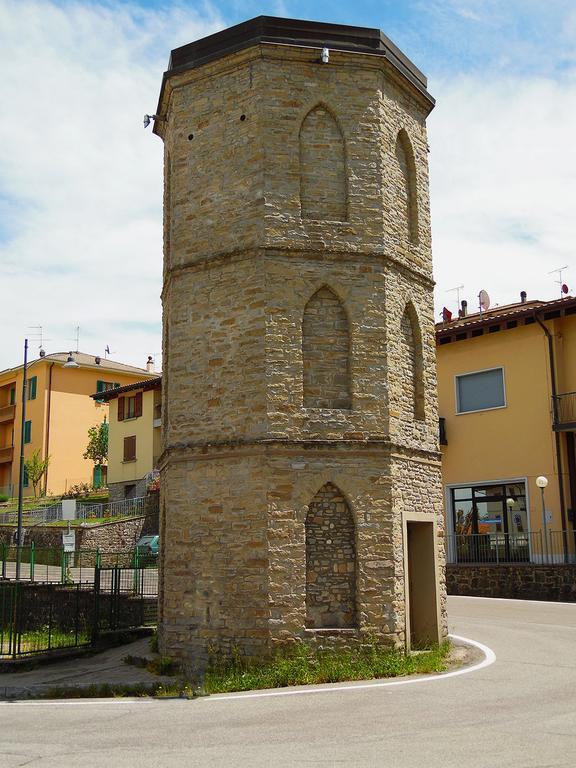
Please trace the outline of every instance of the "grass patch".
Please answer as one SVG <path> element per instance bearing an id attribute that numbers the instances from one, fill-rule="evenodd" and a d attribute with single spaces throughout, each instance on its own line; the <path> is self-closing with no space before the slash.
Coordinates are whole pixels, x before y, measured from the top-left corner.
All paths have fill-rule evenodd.
<path id="1" fill-rule="evenodd" d="M 279 653 L 271 660 L 265 664 L 235 658 L 230 661 L 212 660 L 204 680 L 203 689 L 205 693 L 221 693 L 291 686 L 398 677 L 416 674 L 436 673 L 446 670 L 446 661 L 450 648 L 449 642 L 412 655 L 374 642 L 353 649 L 319 649 L 306 643 L 299 643 L 290 650 Z"/>

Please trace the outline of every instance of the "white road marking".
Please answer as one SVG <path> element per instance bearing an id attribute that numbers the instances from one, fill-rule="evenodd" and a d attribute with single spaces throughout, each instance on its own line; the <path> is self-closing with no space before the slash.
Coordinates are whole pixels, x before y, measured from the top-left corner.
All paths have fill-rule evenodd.
<path id="1" fill-rule="evenodd" d="M 201 698 L 202 702 L 227 701 L 234 701 L 245 699 L 325 693 L 340 691 L 356 691 L 366 689 L 392 687 L 443 680 L 478 671 L 491 665 L 496 661 L 496 655 L 490 648 L 477 641 L 451 634 L 451 638 L 479 649 L 484 655 L 484 659 L 480 662 L 471 666 L 449 672 L 407 679 L 390 681 L 372 681 L 365 683 L 352 683 L 344 685 L 334 684 L 327 686 L 317 686 L 310 688 L 296 688 L 250 693 L 238 692 L 240 693 L 211 695 Z M 158 699 L 150 698 L 104 698 L 102 699 L 83 699 L 39 701 L 0 701 L 0 706 L 20 707 L 25 706 L 79 706 L 108 704 L 121 705 L 158 703 Z M 175 696 L 174 700 L 186 701 Z"/>
<path id="2" fill-rule="evenodd" d="M 311 694 L 347 691 L 356 691 L 366 689 L 392 687 L 443 680 L 478 671 L 491 665 L 496 661 L 496 655 L 490 648 L 476 641 L 456 635 L 449 634 L 452 639 L 461 641 L 477 648 L 484 654 L 484 659 L 480 662 L 471 666 L 449 672 L 407 679 L 391 681 L 372 681 L 365 683 L 352 683 L 345 685 L 333 684 L 328 687 L 298 688 L 269 691 L 264 692 L 220 694 L 207 696 L 203 700 L 209 703 L 216 701 L 230 701 L 242 699 Z"/>
<path id="3" fill-rule="evenodd" d="M 545 601 L 543 600 L 530 600 L 518 598 L 517 599 L 509 598 L 500 598 L 480 596 L 456 595 L 448 595 L 449 599 L 451 597 L 461 599 L 480 600 L 484 600 L 519 603 L 524 603 L 542 605 L 542 604 L 549 605 L 563 605 L 576 607 L 576 602 Z"/>

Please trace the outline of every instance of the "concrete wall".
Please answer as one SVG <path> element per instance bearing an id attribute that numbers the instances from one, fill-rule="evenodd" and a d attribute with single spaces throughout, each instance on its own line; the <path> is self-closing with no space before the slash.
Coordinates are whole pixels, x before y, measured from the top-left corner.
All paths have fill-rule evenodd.
<path id="1" fill-rule="evenodd" d="M 448 565 L 446 567 L 446 581 L 448 594 L 490 597 L 576 602 L 576 565 Z"/>

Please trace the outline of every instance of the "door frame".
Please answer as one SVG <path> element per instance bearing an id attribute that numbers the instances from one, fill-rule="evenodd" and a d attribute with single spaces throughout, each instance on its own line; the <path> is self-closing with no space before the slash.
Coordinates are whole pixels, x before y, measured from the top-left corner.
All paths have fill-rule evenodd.
<path id="1" fill-rule="evenodd" d="M 433 557 L 435 581 L 435 592 L 436 634 L 435 641 L 440 643 L 445 639 L 442 630 L 440 595 L 440 572 L 438 547 L 440 540 L 438 536 L 438 527 L 436 515 L 432 513 L 402 512 L 402 529 L 403 545 L 404 575 L 405 621 L 405 648 L 408 653 L 411 649 L 410 595 L 409 570 L 408 534 L 408 523 L 414 522 L 431 524 L 432 528 L 432 534 L 434 545 Z"/>

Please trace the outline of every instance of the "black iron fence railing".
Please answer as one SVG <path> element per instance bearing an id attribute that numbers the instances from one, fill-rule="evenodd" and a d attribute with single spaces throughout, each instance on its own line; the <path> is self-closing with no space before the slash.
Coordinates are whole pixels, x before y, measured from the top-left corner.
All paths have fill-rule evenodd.
<path id="1" fill-rule="evenodd" d="M 94 583 L 43 583 L 20 581 L 0 581 L 0 658 L 15 658 L 92 645 L 103 635 L 110 632 L 154 625 L 157 619 L 157 601 L 158 579 L 156 569 L 111 567 L 107 568 L 95 567 Z"/>
<path id="2" fill-rule="evenodd" d="M 576 553 L 570 547 L 574 540 L 573 533 L 565 531 L 549 531 L 545 534 L 541 531 L 536 532 L 514 533 L 456 534 L 446 535 L 446 559 L 448 563 L 491 564 L 507 563 L 528 564 L 576 564 Z"/>

